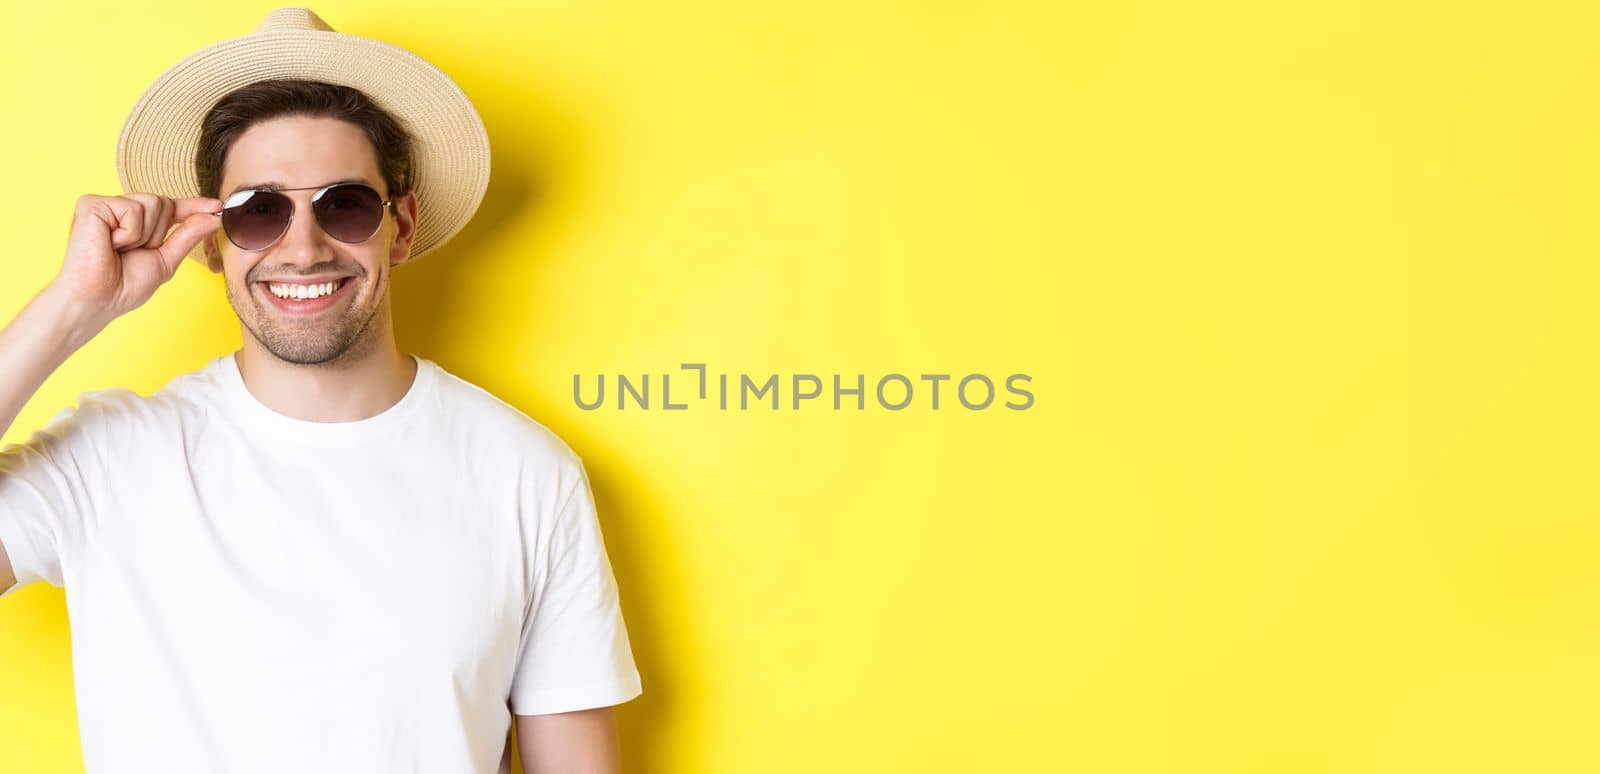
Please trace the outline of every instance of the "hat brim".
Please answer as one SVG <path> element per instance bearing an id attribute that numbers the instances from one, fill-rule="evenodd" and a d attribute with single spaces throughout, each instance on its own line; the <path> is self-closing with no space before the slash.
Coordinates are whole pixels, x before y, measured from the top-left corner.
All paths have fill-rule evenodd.
<path id="1" fill-rule="evenodd" d="M 226 94 L 257 81 L 288 78 L 319 80 L 357 88 L 404 124 L 414 137 L 414 172 L 412 189 L 418 201 L 417 224 L 408 262 L 418 259 L 456 235 L 474 215 L 486 192 L 491 165 L 487 132 L 473 104 L 459 86 L 441 70 L 410 51 L 376 40 L 333 31 L 298 30 L 290 32 L 260 33 L 229 39 L 196 51 L 163 73 L 143 94 L 127 118 L 117 143 L 117 170 L 125 192 L 147 192 L 175 198 L 200 196 L 194 168 L 203 117 Z M 200 246 L 190 255 L 205 264 Z"/>

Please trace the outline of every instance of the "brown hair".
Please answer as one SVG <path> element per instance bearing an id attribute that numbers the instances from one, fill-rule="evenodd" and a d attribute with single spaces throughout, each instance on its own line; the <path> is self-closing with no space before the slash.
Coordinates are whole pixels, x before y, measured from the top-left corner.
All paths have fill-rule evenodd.
<path id="1" fill-rule="evenodd" d="M 377 105 L 364 93 L 352 87 L 319 81 L 298 79 L 277 79 L 255 82 L 221 97 L 202 120 L 201 134 L 195 160 L 196 177 L 201 196 L 219 199 L 223 164 L 234 141 L 255 123 L 280 116 L 295 115 L 332 118 L 352 123 L 365 131 L 375 150 L 379 169 L 391 199 L 408 194 L 413 183 L 412 136 L 394 116 Z"/>

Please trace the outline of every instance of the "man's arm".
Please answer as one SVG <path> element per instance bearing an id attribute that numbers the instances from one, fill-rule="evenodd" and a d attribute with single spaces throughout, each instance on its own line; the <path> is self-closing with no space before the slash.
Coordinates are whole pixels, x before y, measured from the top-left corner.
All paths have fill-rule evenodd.
<path id="1" fill-rule="evenodd" d="M 59 274 L 41 290 L 0 334 L 0 435 L 5 432 L 45 380 L 68 358 L 116 318 L 144 304 L 160 285 L 170 280 L 194 245 L 221 226 L 212 214 L 221 208 L 221 200 L 206 198 L 172 199 L 145 192 L 116 197 L 85 195 L 77 199 L 70 227 L 66 255 Z M 0 544 L 0 592 L 10 589 L 16 582 L 13 556 Z"/>
<path id="2" fill-rule="evenodd" d="M 74 352 L 93 337 L 104 326 L 70 299 L 57 285 L 51 284 L 37 294 L 0 334 L 0 436 L 7 431 L 21 410 L 47 378 Z M 11 559 L 4 545 L 0 542 L 0 592 L 9 589 L 17 581 Z"/>
<path id="3" fill-rule="evenodd" d="M 524 774 L 620 774 L 620 753 L 613 709 L 609 706 L 570 712 L 539 715 L 515 715 L 517 743 Z"/>

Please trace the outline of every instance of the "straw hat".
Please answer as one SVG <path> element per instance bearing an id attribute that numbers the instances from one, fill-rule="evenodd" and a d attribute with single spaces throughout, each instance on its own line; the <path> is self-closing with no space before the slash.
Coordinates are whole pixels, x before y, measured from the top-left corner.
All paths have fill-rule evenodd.
<path id="1" fill-rule="evenodd" d="M 376 40 L 337 32 L 308 8 L 294 7 L 271 10 L 254 33 L 226 40 L 195 51 L 157 78 L 131 110 L 118 140 L 116 164 L 124 192 L 147 192 L 175 198 L 200 196 L 194 165 L 203 118 L 220 98 L 239 88 L 261 80 L 292 78 L 319 80 L 358 88 L 402 123 L 414 136 L 413 190 L 418 200 L 418 222 L 411 250 L 411 262 L 455 236 L 474 215 L 486 191 L 491 166 L 487 132 L 472 103 L 459 86 L 440 69 L 407 50 Z M 199 246 L 189 255 L 205 265 L 203 249 Z"/>

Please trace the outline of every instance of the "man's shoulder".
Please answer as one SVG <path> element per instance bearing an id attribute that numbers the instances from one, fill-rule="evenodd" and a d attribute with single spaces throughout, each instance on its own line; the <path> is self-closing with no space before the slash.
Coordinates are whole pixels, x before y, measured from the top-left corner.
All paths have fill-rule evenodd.
<path id="1" fill-rule="evenodd" d="M 124 386 L 81 392 L 77 395 L 77 405 L 68 407 L 57 414 L 57 418 L 74 415 L 81 417 L 81 421 L 95 421 L 110 427 L 128 425 L 165 424 L 194 407 L 193 397 L 183 391 L 173 390 L 165 387 L 147 396 Z"/>
<path id="2" fill-rule="evenodd" d="M 134 444 L 146 451 L 163 437 L 162 429 L 181 425 L 180 417 L 187 412 L 189 406 L 182 395 L 162 390 L 147 396 L 127 387 L 112 387 L 77 392 L 74 402 L 59 409 L 23 443 L 35 445 L 43 444 L 62 449 L 81 447 L 116 451 Z"/>
<path id="3" fill-rule="evenodd" d="M 442 406 L 447 413 L 450 429 L 475 449 L 529 456 L 532 461 L 566 465 L 581 465 L 580 457 L 562 437 L 546 425 L 490 391 L 435 364 L 438 371 L 438 389 Z"/>
<path id="4" fill-rule="evenodd" d="M 75 405 L 60 409 L 50 423 L 69 421 L 96 424 L 107 429 L 140 424 L 168 424 L 180 415 L 192 412 L 207 399 L 206 391 L 216 389 L 215 374 L 216 359 L 212 358 L 201 367 L 172 377 L 156 391 L 146 394 L 127 387 L 112 387 L 78 392 Z"/>

